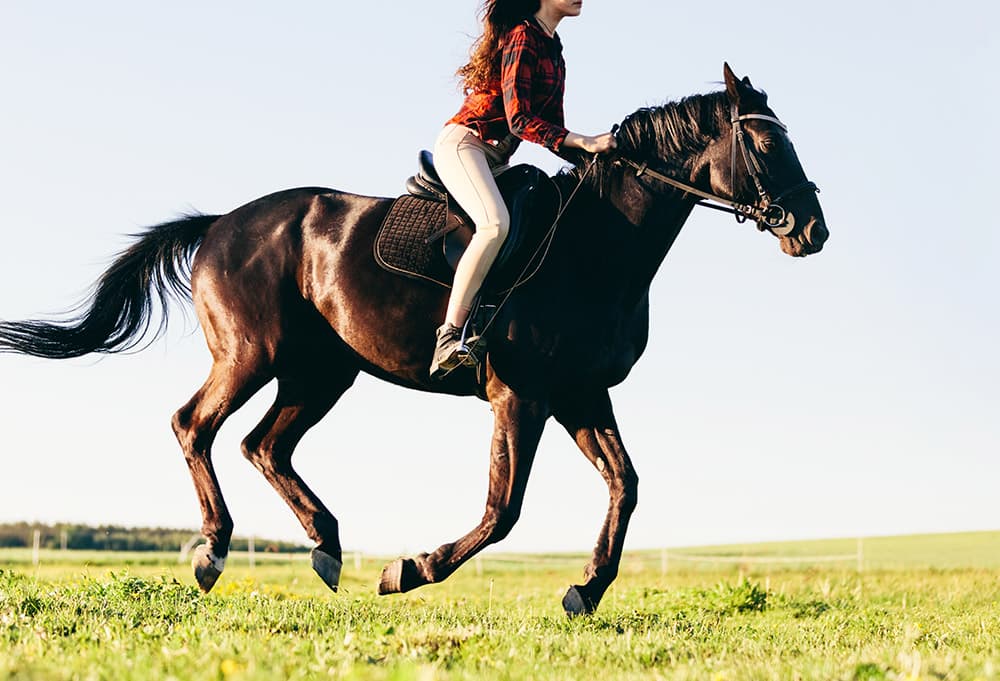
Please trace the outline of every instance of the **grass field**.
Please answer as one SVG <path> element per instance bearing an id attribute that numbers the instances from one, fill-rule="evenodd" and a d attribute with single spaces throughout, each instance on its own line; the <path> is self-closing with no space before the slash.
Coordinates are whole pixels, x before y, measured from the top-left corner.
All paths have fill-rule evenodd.
<path id="1" fill-rule="evenodd" d="M 364 558 L 359 568 L 348 554 L 340 594 L 328 593 L 303 556 L 258 557 L 252 570 L 244 556 L 234 555 L 213 594 L 201 596 L 188 569 L 172 554 L 44 552 L 35 567 L 29 550 L 0 550 L 0 679 L 195 679 L 283 679 L 312 678 L 379 679 L 845 679 L 1000 679 L 1000 532 L 865 539 L 860 573 L 856 559 L 810 565 L 809 556 L 856 554 L 856 540 L 717 547 L 670 551 L 665 568 L 661 551 L 627 553 L 620 578 L 593 617 L 568 620 L 559 604 L 566 587 L 579 579 L 586 556 L 488 555 L 463 569 L 446 582 L 400 596 L 376 597 L 375 587 L 383 559 Z M 719 565 L 680 560 L 691 555 L 731 558 L 737 562 Z M 766 556 L 801 557 L 800 563 L 756 563 Z"/>

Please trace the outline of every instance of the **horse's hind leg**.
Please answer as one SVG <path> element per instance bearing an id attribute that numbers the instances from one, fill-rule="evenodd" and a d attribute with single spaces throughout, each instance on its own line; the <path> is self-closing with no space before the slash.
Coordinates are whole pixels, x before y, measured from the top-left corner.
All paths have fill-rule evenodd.
<path id="1" fill-rule="evenodd" d="M 379 586 L 379 594 L 405 592 L 425 584 L 442 581 L 466 561 L 488 545 L 501 540 L 511 531 L 519 516 L 532 464 L 548 413 L 548 406 L 546 402 L 523 399 L 493 376 L 486 388 L 494 414 L 495 423 L 491 451 L 489 488 L 485 514 L 479 524 L 470 532 L 454 543 L 444 544 L 431 554 L 422 554 L 412 558 L 399 559 L 384 567 Z"/>
<path id="2" fill-rule="evenodd" d="M 606 390 L 599 390 L 590 394 L 580 393 L 554 403 L 554 416 L 568 431 L 584 454 L 601 474 L 608 486 L 610 495 L 608 511 L 590 562 L 585 571 L 585 584 L 571 586 L 563 600 L 563 608 L 569 616 L 592 613 L 596 609 L 606 590 L 617 576 L 629 519 L 636 505 L 638 479 L 623 445 L 613 413 L 610 398 Z"/>
<path id="3" fill-rule="evenodd" d="M 184 453 L 202 510 L 203 520 L 202 532 L 208 543 L 197 547 L 192 564 L 199 587 L 206 593 L 212 588 L 223 570 L 233 530 L 233 522 L 224 501 L 211 459 L 211 446 L 219 429 L 226 418 L 240 407 L 258 390 L 270 380 L 270 376 L 260 370 L 260 364 L 242 356 L 241 361 L 228 364 L 215 362 L 208 379 L 202 387 L 173 417 L 172 426 Z"/>
<path id="4" fill-rule="evenodd" d="M 323 371 L 318 359 L 308 370 L 293 378 L 280 378 L 276 400 L 260 423 L 243 442 L 243 454 L 265 477 L 294 512 L 308 535 L 317 544 L 312 553 L 313 568 L 332 590 L 337 591 L 342 565 L 342 554 L 337 520 L 305 483 L 291 465 L 291 458 L 295 447 L 306 431 L 318 422 L 352 384 L 359 370 L 346 364 Z"/>

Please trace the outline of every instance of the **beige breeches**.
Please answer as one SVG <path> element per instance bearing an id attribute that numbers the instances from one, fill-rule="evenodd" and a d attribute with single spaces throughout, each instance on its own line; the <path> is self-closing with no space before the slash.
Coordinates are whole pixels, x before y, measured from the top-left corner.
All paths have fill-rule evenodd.
<path id="1" fill-rule="evenodd" d="M 456 326 L 463 326 L 474 300 L 507 235 L 510 223 L 510 217 L 491 170 L 501 163 L 491 145 L 484 142 L 467 127 L 450 123 L 441 132 L 435 144 L 434 153 L 435 166 L 441 179 L 453 197 L 475 222 L 475 234 L 457 266 L 445 321 Z"/>

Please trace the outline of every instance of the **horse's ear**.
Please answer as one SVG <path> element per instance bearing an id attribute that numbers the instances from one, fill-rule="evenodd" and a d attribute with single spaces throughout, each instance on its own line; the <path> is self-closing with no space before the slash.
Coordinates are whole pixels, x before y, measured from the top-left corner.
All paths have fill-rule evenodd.
<path id="1" fill-rule="evenodd" d="M 732 70 L 727 61 L 724 65 L 724 79 L 728 96 L 733 103 L 738 103 L 740 100 L 740 90 L 742 85 L 737 77 Z"/>
<path id="2" fill-rule="evenodd" d="M 753 88 L 752 84 L 748 76 L 745 76 L 742 80 L 742 85 L 743 85 L 750 89 L 754 89 Z"/>

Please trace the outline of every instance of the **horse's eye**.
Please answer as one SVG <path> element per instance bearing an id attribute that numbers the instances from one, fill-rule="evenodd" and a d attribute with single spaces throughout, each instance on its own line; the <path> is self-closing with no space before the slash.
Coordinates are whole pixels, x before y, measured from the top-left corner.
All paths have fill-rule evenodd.
<path id="1" fill-rule="evenodd" d="M 759 147 L 762 153 L 768 153 L 776 149 L 778 145 L 776 140 L 772 136 L 768 136 L 763 138 L 759 142 Z"/>

